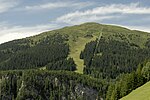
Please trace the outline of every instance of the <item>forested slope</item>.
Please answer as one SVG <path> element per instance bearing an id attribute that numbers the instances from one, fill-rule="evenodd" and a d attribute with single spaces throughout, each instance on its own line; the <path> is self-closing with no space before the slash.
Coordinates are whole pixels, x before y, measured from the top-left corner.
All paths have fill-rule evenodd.
<path id="1" fill-rule="evenodd" d="M 51 71 L 31 70 L 27 70 L 23 71 L 19 70 L 20 71 L 1 71 L 0 74 L 0 82 L 1 80 L 0 87 L 0 100 L 10 100 L 14 99 L 19 100 L 64 100 L 94 100 L 102 98 L 106 97 L 105 96 L 103 92 L 104 90 L 106 93 L 107 86 L 106 82 L 102 80 L 94 79 L 96 78 L 91 78 L 85 75 L 78 74 L 74 72 L 62 71 Z"/>
<path id="2" fill-rule="evenodd" d="M 96 23 L 86 23 L 79 25 L 73 26 L 51 31 L 45 32 L 39 35 L 18 40 L 11 41 L 0 45 L 0 70 L 1 78 L 0 82 L 2 90 L 1 94 L 1 98 L 8 98 L 8 100 L 12 98 L 19 99 L 27 99 L 31 98 L 35 100 L 44 100 L 50 98 L 56 100 L 64 98 L 64 100 L 68 99 L 79 100 L 77 99 L 94 100 L 98 98 L 110 100 L 115 100 L 119 99 L 128 94 L 133 90 L 140 86 L 149 81 L 150 77 L 149 65 L 150 59 L 150 33 L 143 32 L 134 30 L 130 30 L 122 27 L 109 25 L 104 25 Z M 82 73 L 84 75 L 76 74 L 78 73 Z M 59 85 L 55 86 L 58 81 Z M 74 72 L 67 72 L 69 71 L 76 71 Z M 11 73 L 11 75 L 7 74 L 5 73 Z M 24 89 L 23 86 L 27 86 Z M 82 94 L 83 90 L 85 92 Z"/>
<path id="3" fill-rule="evenodd" d="M 54 35 L 50 37 L 50 36 L 45 37 L 43 40 L 38 41 L 38 43 L 33 43 L 33 41 L 29 39 L 18 40 L 3 44 L 0 47 L 1 52 L 0 59 L 0 69 L 4 70 L 11 69 L 11 70 L 16 69 L 31 69 L 35 68 L 46 67 L 47 69 L 58 70 L 68 70 L 72 71 L 76 69 L 76 66 L 72 58 L 67 58 L 69 53 L 69 46 L 66 42 L 65 44 L 66 38 L 59 34 L 54 34 Z M 20 41 L 22 42 L 19 42 Z"/>

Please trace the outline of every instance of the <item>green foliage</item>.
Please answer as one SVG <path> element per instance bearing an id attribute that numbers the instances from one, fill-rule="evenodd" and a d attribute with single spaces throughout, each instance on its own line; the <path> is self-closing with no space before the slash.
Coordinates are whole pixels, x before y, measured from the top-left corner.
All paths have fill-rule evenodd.
<path id="1" fill-rule="evenodd" d="M 73 99 L 71 98 L 82 100 L 92 99 L 96 97 L 99 99 L 116 100 L 130 93 L 134 89 L 140 86 L 149 80 L 149 65 L 150 64 L 146 65 L 148 59 L 150 59 L 150 50 L 149 46 L 150 42 L 150 34 L 143 32 L 131 30 L 121 27 L 109 25 L 105 25 L 94 23 L 85 23 L 85 24 L 62 28 L 62 29 L 46 32 L 42 34 L 35 36 L 23 39 L 13 41 L 5 43 L 0 45 L 0 70 L 7 70 L 30 69 L 30 71 L 21 71 L 19 75 L 17 71 L 10 72 L 0 72 L 0 78 L 1 94 L 0 99 L 13 99 L 22 100 L 27 99 L 44 100 L 49 99 L 53 100 L 66 99 Z M 77 72 L 86 74 L 88 75 L 82 75 L 75 73 L 71 72 L 63 71 L 50 71 L 44 70 L 40 71 L 35 69 L 40 69 L 45 68 L 49 70 L 66 70 L 73 71 L 77 69 Z M 103 28 L 103 31 L 100 40 L 96 40 L 99 36 L 99 34 Z M 80 92 L 84 90 L 84 93 Z M 108 87 L 108 86 L 109 84 L 112 84 Z"/>
<path id="2" fill-rule="evenodd" d="M 148 82 L 143 85 L 139 87 L 126 96 L 120 99 L 121 100 L 148 100 L 146 99 L 150 98 L 150 82 Z"/>
<path id="3" fill-rule="evenodd" d="M 144 78 L 148 81 L 150 81 L 150 62 L 146 63 L 146 65 L 142 68 L 142 72 L 141 72 Z"/>
<path id="4" fill-rule="evenodd" d="M 99 44 L 97 48 L 95 48 L 95 46 L 96 40 L 95 42 L 93 41 L 89 43 L 86 45 L 84 50 L 81 54 L 81 55 L 84 60 L 86 66 L 83 73 L 91 75 L 95 77 L 104 78 L 110 78 L 114 79 L 119 75 L 122 73 L 129 73 L 136 70 L 138 65 L 144 61 L 145 60 L 150 59 L 150 53 L 148 48 L 144 48 L 142 49 L 138 47 L 132 46 L 128 43 L 124 42 L 120 42 L 115 40 L 106 41 L 106 39 L 102 38 L 99 42 Z M 96 53 L 94 55 L 94 52 L 96 49 Z M 101 55 L 98 54 L 102 53 L 101 54 Z"/>
<path id="5" fill-rule="evenodd" d="M 150 38 L 148 38 L 148 40 L 145 45 L 146 47 L 150 48 Z"/>
<path id="6" fill-rule="evenodd" d="M 3 78 L 2 83 L 3 81 L 2 87 L 0 84 L 0 88 L 2 88 L 0 91 L 0 96 L 2 100 L 5 99 L 23 100 L 27 99 L 40 100 L 46 100 L 48 99 L 59 100 L 63 98 L 68 99 L 73 99 L 82 98 L 82 100 L 93 99 L 99 98 L 101 97 L 102 98 L 106 96 L 104 94 L 99 96 L 99 92 L 101 93 L 106 92 L 107 88 L 107 84 L 105 81 L 96 79 L 95 78 L 91 78 L 85 75 L 78 74 L 74 72 L 62 71 L 50 71 L 32 70 L 29 70 L 25 71 L 14 71 L 10 72 L 0 73 Z"/>
<path id="7" fill-rule="evenodd" d="M 9 69 L 28 69 L 37 68 L 45 66 L 50 63 L 51 65 L 55 64 L 55 68 L 49 67 L 49 69 L 57 70 L 68 70 L 72 71 L 76 69 L 76 65 L 74 63 L 73 59 L 70 59 L 66 60 L 69 53 L 69 46 L 65 43 L 64 42 L 66 39 L 59 34 L 55 34 L 54 36 L 48 37 L 48 36 L 42 40 L 36 45 L 29 48 L 25 50 L 21 47 L 17 47 L 24 51 L 14 51 L 13 49 L 14 54 L 7 60 L 4 62 L 0 64 L 0 69 L 6 70 Z M 3 55 L 5 56 L 9 55 L 7 53 Z"/>
<path id="8" fill-rule="evenodd" d="M 80 58 L 84 58 L 84 63 L 88 68 L 91 64 L 91 61 L 93 57 L 95 49 L 96 43 L 96 41 L 91 41 L 91 42 L 86 44 L 85 47 L 84 51 L 82 53 L 81 51 Z"/>
<path id="9" fill-rule="evenodd" d="M 107 96 L 106 95 L 107 99 L 108 100 L 117 100 L 125 96 L 131 92 L 135 89 L 147 82 L 150 80 L 148 80 L 150 77 L 149 78 L 148 74 L 150 71 L 146 69 L 145 71 L 145 68 L 149 63 L 150 62 L 146 63 L 142 68 L 142 66 L 138 66 L 140 67 L 135 71 L 137 72 L 133 72 L 129 74 L 123 74 L 119 77 L 118 77 L 116 82 L 114 84 L 112 89 L 112 85 L 111 85 L 108 87 Z M 144 69 L 144 74 L 143 72 Z"/>
<path id="10" fill-rule="evenodd" d="M 63 60 L 60 60 L 54 63 L 54 62 L 47 64 L 46 67 L 48 70 L 65 70 L 72 71 L 76 70 L 76 65 L 73 60 L 72 58 L 68 58 L 70 59 L 65 60 L 67 59 Z"/>
<path id="11" fill-rule="evenodd" d="M 22 73 L 21 71 L 9 71 L 7 72 L 0 72 L 0 77 L 1 81 L 0 86 L 0 100 L 12 100 L 13 98 L 13 100 L 17 97 L 17 93 L 19 90 L 19 88 L 17 87 L 19 87 L 21 83 L 21 79 Z"/>

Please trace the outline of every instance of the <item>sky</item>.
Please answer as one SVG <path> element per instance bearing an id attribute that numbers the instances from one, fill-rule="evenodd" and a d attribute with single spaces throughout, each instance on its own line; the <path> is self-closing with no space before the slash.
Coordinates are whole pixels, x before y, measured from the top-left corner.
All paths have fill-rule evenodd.
<path id="1" fill-rule="evenodd" d="M 67 26 L 69 26 L 81 24 L 87 22 L 95 22 L 103 24 L 111 24 L 115 25 L 124 26 L 131 29 L 144 31 L 146 32 L 150 32 L 150 0 L 0 0 L 0 43 L 2 43 L 16 39 L 24 38 L 27 37 L 39 34 L 40 33 L 45 31 L 57 29 Z"/>

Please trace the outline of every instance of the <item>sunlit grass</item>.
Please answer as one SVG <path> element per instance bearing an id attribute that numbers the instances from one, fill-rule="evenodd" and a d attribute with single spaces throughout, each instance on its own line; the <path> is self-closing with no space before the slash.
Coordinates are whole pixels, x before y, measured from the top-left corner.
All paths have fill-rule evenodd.
<path id="1" fill-rule="evenodd" d="M 147 82 L 147 83 L 133 91 L 128 95 L 122 98 L 121 100 L 150 100 L 150 82 Z"/>
<path id="2" fill-rule="evenodd" d="M 79 37 L 76 41 L 77 42 L 73 42 L 73 41 L 69 43 L 70 47 L 70 52 L 69 57 L 72 57 L 74 59 L 76 66 L 77 64 L 77 68 L 76 72 L 81 73 L 82 75 L 84 67 L 84 62 L 81 58 L 80 60 L 80 55 L 81 51 L 83 51 L 85 47 L 86 43 L 87 43 L 96 39 L 95 35 L 94 37 L 90 38 Z"/>

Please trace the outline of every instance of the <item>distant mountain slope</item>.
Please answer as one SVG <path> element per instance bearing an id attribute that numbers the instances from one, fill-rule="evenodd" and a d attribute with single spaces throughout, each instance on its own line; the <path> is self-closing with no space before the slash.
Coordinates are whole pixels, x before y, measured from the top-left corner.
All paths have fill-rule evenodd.
<path id="1" fill-rule="evenodd" d="M 117 26 L 108 25 L 104 25 L 96 23 L 86 23 L 84 24 L 68 27 L 66 27 L 61 29 L 45 32 L 39 35 L 23 39 L 12 41 L 5 43 L 0 45 L 0 66 L 4 66 L 4 64 L 8 62 L 12 59 L 13 59 L 13 56 L 17 54 L 25 51 L 28 49 L 33 48 L 31 47 L 36 48 L 37 46 L 38 45 L 43 43 L 44 44 L 49 41 L 52 41 L 49 39 L 55 35 L 53 34 L 60 34 L 63 36 L 61 37 L 57 37 L 53 40 L 57 43 L 56 38 L 61 41 L 61 38 L 64 38 L 63 42 L 70 45 L 69 46 L 70 51 L 66 56 L 73 58 L 77 67 L 77 72 L 82 73 L 83 71 L 84 65 L 83 60 L 79 59 L 80 53 L 84 48 L 86 43 L 90 42 L 91 41 L 96 40 L 101 32 L 102 29 L 102 37 L 106 39 L 107 40 L 114 40 L 127 42 L 138 46 L 144 49 L 146 41 L 150 38 L 150 34 L 145 32 L 130 30 L 129 29 Z M 46 66 L 46 62 L 45 64 L 38 64 L 38 67 Z"/>
<path id="2" fill-rule="evenodd" d="M 128 95 L 122 98 L 121 100 L 150 100 L 150 82 L 147 82 L 147 83 L 140 87 L 134 90 Z"/>
<path id="3" fill-rule="evenodd" d="M 81 99 L 84 100 L 92 100 L 93 97 L 88 93 L 83 92 L 75 88 L 79 87 L 85 90 L 86 88 L 90 93 L 89 89 L 93 89 L 97 92 L 91 92 L 91 94 L 97 93 L 94 98 L 100 97 L 100 99 L 113 100 L 117 100 L 129 94 L 133 90 L 149 81 L 150 77 L 150 72 L 148 67 L 150 60 L 150 33 L 132 30 L 118 26 L 108 25 L 104 25 L 96 23 L 84 23 L 86 24 L 77 25 L 56 30 L 45 32 L 38 35 L 22 39 L 11 41 L 0 45 L 0 71 L 0 84 L 4 85 L 0 90 L 5 91 L 0 93 L 0 97 L 9 98 L 13 99 L 13 98 L 17 99 L 16 96 L 19 95 L 19 99 L 27 97 L 27 99 L 32 99 L 36 96 L 35 100 L 39 99 L 43 100 L 53 98 L 75 98 L 75 100 Z M 59 78 L 60 86 L 56 87 L 52 85 L 58 80 L 54 78 Z M 22 88 L 24 83 L 26 83 L 27 88 Z M 19 73 L 21 72 L 17 70 L 23 70 L 25 74 Z M 4 76 L 3 74 L 3 70 L 7 70 Z M 18 89 L 23 91 L 17 93 Z M 41 82 L 43 84 L 41 88 L 40 86 Z M 76 71 L 74 72 L 66 72 L 68 71 Z M 16 74 L 18 73 L 21 78 Z M 82 84 L 78 86 L 78 83 Z M 99 80 L 101 81 L 99 85 Z M 15 91 L 13 95 L 13 90 Z M 19 81 L 23 79 L 23 81 Z"/>
<path id="4" fill-rule="evenodd" d="M 136 46 L 136 45 L 142 48 L 146 47 L 145 46 L 146 41 L 150 38 L 150 34 L 148 33 L 134 30 L 130 30 L 126 28 L 118 26 L 109 25 L 105 25 L 96 23 L 87 23 L 83 24 L 69 27 L 66 27 L 61 29 L 48 32 L 41 34 L 32 38 L 32 39 L 36 41 L 36 40 L 44 37 L 45 36 L 52 34 L 58 33 L 62 34 L 66 36 L 68 36 L 68 43 L 70 47 L 70 52 L 69 56 L 73 58 L 77 67 L 77 72 L 82 73 L 83 73 L 84 65 L 83 65 L 84 63 L 82 59 L 79 59 L 81 51 L 83 51 L 84 48 L 86 43 L 88 43 L 91 41 L 97 40 L 95 39 L 98 38 L 100 33 L 102 33 L 102 37 L 106 39 L 107 40 L 113 40 L 127 42 L 131 44 Z"/>

